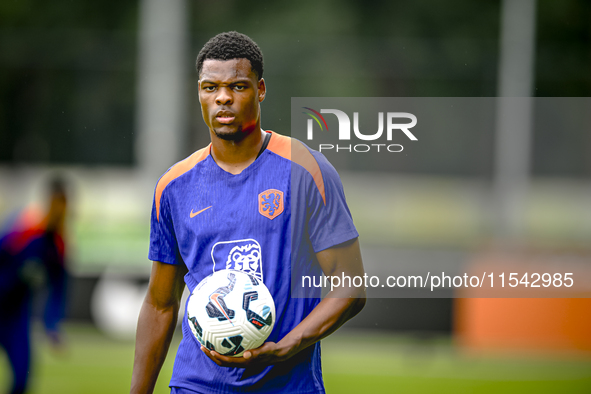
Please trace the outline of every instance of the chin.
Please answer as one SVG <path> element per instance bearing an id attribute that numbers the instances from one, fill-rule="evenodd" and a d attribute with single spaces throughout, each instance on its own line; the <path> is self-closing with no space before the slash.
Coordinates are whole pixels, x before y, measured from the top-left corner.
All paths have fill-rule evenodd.
<path id="1" fill-rule="evenodd" d="M 236 130 L 222 131 L 214 128 L 213 130 L 216 136 L 221 139 L 223 140 L 230 141 L 238 141 L 244 138 L 246 135 L 240 127 L 238 130 Z"/>

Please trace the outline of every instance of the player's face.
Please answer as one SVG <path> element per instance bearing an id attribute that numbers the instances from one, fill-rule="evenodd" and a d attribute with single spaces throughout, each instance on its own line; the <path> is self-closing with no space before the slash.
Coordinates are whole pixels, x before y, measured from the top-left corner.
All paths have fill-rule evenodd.
<path id="1" fill-rule="evenodd" d="M 208 127 L 220 138 L 227 140 L 240 140 L 254 130 L 260 127 L 260 108 L 259 103 L 263 101 L 266 92 L 264 79 L 258 80 L 249 60 L 241 58 L 224 61 L 218 60 L 204 60 L 199 82 L 199 98 L 204 120 Z"/>

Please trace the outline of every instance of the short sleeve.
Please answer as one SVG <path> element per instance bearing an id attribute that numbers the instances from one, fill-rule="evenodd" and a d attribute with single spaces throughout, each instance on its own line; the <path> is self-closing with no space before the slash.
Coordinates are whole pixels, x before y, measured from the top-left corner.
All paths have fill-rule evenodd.
<path id="1" fill-rule="evenodd" d="M 359 235 L 353 223 L 353 219 L 346 202 L 343 186 L 339 176 L 337 172 L 324 156 L 318 152 L 312 151 L 321 171 L 324 187 L 324 199 L 321 192 L 317 187 L 313 186 L 308 194 L 308 230 L 313 249 L 315 253 L 329 248 L 358 237 Z"/>
<path id="2" fill-rule="evenodd" d="M 156 199 L 154 198 L 151 215 L 150 238 L 149 259 L 153 261 L 157 261 L 170 264 L 180 264 L 180 258 L 178 244 L 175 235 L 170 206 L 165 192 L 161 196 L 160 207 L 160 211 L 159 215 L 157 214 Z"/>

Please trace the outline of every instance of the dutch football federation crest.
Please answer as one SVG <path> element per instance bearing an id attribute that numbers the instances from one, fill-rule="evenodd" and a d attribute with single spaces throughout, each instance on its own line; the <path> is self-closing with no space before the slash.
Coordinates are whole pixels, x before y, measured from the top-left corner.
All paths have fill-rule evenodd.
<path id="1" fill-rule="evenodd" d="M 211 254 L 214 265 L 214 272 L 223 269 L 231 269 L 243 271 L 252 275 L 263 281 L 262 266 L 262 256 L 260 244 L 254 239 L 237 240 L 220 242 L 215 244 L 212 248 Z"/>
<path id="2" fill-rule="evenodd" d="M 259 213 L 264 216 L 272 220 L 283 212 L 284 208 L 284 198 L 283 192 L 275 189 L 269 189 L 259 194 L 258 199 Z"/>

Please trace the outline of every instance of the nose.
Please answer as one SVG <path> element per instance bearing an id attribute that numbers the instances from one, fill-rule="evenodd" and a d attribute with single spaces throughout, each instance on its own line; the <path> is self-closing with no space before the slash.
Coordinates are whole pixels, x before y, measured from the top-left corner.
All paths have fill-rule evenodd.
<path id="1" fill-rule="evenodd" d="M 233 102 L 233 98 L 231 94 L 231 89 L 230 89 L 226 87 L 222 87 L 218 89 L 218 94 L 216 98 L 216 104 L 221 105 L 227 105 L 232 103 Z"/>

